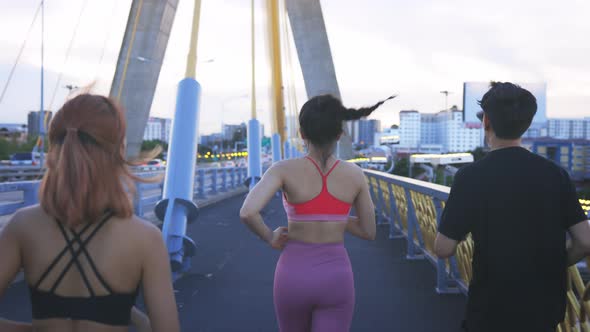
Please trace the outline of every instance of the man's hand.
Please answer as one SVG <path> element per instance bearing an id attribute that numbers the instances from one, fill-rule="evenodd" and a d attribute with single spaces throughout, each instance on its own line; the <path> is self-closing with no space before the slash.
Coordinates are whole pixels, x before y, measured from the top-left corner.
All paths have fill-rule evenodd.
<path id="1" fill-rule="evenodd" d="M 458 244 L 458 241 L 449 238 L 441 233 L 437 233 L 437 235 L 434 244 L 434 251 L 438 258 L 443 259 L 448 258 L 454 255 Z"/>

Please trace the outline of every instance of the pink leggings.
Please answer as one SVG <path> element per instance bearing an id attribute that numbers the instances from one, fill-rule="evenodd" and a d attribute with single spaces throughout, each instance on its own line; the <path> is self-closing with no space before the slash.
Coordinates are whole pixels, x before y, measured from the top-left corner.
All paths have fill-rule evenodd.
<path id="1" fill-rule="evenodd" d="M 355 298 L 353 274 L 347 252 L 342 243 L 328 244 L 316 244 L 293 241 L 289 241 L 283 250 L 276 267 L 274 282 L 274 303 L 280 330 L 282 332 L 345 332 L 349 330 L 353 315 Z"/>

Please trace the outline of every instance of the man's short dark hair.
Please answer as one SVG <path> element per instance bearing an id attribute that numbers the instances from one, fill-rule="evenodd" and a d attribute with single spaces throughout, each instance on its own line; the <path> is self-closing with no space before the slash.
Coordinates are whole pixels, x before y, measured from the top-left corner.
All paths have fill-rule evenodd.
<path id="1" fill-rule="evenodd" d="M 489 119 L 493 130 L 498 138 L 507 139 L 517 139 L 521 137 L 529 127 L 537 110 L 537 104 L 536 99 L 532 93 L 525 89 L 512 83 L 506 82 L 492 82 L 491 87 L 478 102 L 484 112 Z"/>

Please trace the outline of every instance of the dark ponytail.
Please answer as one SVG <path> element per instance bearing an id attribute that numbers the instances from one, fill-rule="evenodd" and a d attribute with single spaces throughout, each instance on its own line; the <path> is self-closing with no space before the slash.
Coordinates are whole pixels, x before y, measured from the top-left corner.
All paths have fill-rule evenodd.
<path id="1" fill-rule="evenodd" d="M 387 101 L 396 97 L 396 95 L 392 95 L 385 99 L 376 103 L 376 104 L 370 107 L 365 107 L 357 109 L 345 108 L 340 114 L 341 118 L 346 121 L 357 120 L 368 116 L 379 107 Z"/>
<path id="2" fill-rule="evenodd" d="M 305 139 L 309 140 L 313 144 L 320 147 L 328 145 L 332 145 L 343 132 L 343 121 L 357 120 L 368 116 L 386 101 L 395 98 L 395 94 L 379 102 L 372 106 L 358 109 L 347 108 L 343 106 L 340 100 L 331 95 L 321 95 L 312 98 L 304 104 L 299 115 L 300 128 Z"/>
<path id="3" fill-rule="evenodd" d="M 299 115 L 299 121 L 301 130 L 303 137 L 314 145 L 322 149 L 322 163 L 325 168 L 327 160 L 333 152 L 334 146 L 338 138 L 343 132 L 343 121 L 357 120 L 368 116 L 386 101 L 397 97 L 393 95 L 379 102 L 372 106 L 358 109 L 353 109 L 344 107 L 339 99 L 331 95 L 321 95 L 312 98 L 304 104 Z"/>

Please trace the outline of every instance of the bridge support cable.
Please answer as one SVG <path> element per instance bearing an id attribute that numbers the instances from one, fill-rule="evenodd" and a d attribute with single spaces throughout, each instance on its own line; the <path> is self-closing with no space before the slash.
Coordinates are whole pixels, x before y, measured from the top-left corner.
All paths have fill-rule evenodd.
<path id="1" fill-rule="evenodd" d="M 102 46 L 101 53 L 99 57 L 96 69 L 96 72 L 94 76 L 94 82 L 98 81 L 99 73 L 101 72 L 100 70 L 106 51 L 107 44 L 110 39 L 112 35 L 114 24 L 109 24 L 109 27 L 105 35 L 104 42 L 103 40 Z M 113 6 L 111 8 L 110 13 L 115 13 L 117 10 L 117 6 L 120 2 L 118 0 L 114 0 L 113 2 Z M 111 84 L 109 84 L 109 87 L 112 83 L 111 79 Z"/>
<path id="2" fill-rule="evenodd" d="M 293 58 L 291 45 L 292 37 L 290 34 L 290 25 L 287 13 L 287 6 L 285 1 L 283 0 L 283 7 L 281 11 L 282 15 L 281 20 L 283 31 L 284 49 L 287 77 L 286 89 L 287 101 L 287 114 L 288 140 L 291 140 L 292 145 L 300 145 L 301 142 L 298 138 L 298 107 L 295 83 L 295 74 L 293 64 Z M 289 151 L 289 155 L 291 155 L 291 151 Z"/>
<path id="3" fill-rule="evenodd" d="M 273 161 L 280 160 L 281 142 L 287 140 L 285 120 L 285 108 L 283 90 L 284 92 L 281 55 L 281 39 L 279 13 L 279 0 L 267 0 L 267 16 L 269 35 L 271 72 L 272 96 L 272 109 L 271 109 L 273 124 L 272 122 L 273 138 Z M 274 138 L 275 133 L 279 135 L 278 142 Z"/>
<path id="4" fill-rule="evenodd" d="M 248 177 L 245 184 L 251 190 L 257 183 L 260 180 L 262 172 L 261 157 L 261 125 L 259 121 L 256 117 L 256 89 L 255 44 L 255 0 L 251 0 L 251 67 L 252 71 L 251 78 L 251 119 L 248 123 L 247 133 L 248 151 Z"/>
<path id="5" fill-rule="evenodd" d="M 40 98 L 39 129 L 39 133 L 40 137 L 39 140 L 40 164 L 40 169 L 44 169 L 44 148 L 45 130 L 45 126 L 46 118 L 47 114 L 44 113 L 44 47 L 45 35 L 44 31 L 45 27 L 44 0 L 42 0 L 41 3 L 41 53 L 40 51 L 41 59 L 40 82 Z"/>
<path id="6" fill-rule="evenodd" d="M 10 83 L 16 68 L 19 62 L 25 47 L 38 16 L 40 12 L 42 6 L 42 2 L 40 2 L 36 10 L 32 21 L 28 29 L 22 44 L 17 55 L 17 57 L 9 73 L 7 80 L 0 96 L 0 103 L 1 103 L 5 95 Z"/>
<path id="7" fill-rule="evenodd" d="M 73 32 L 67 48 L 65 57 L 53 90 L 51 99 L 49 105 L 49 110 L 54 110 L 54 104 L 56 95 L 63 76 L 63 72 L 71 53 L 72 48 L 76 38 L 78 32 L 82 17 L 88 2 L 88 0 L 84 0 L 81 7 L 77 20 L 74 26 Z"/>
<path id="8" fill-rule="evenodd" d="M 193 199 L 198 137 L 201 86 L 196 79 L 196 60 L 201 1 L 195 0 L 190 45 L 185 76 L 187 76 L 179 82 L 175 113 L 168 153 L 168 160 L 162 200 L 157 203 L 155 212 L 159 219 L 163 221 L 162 232 L 170 257 L 174 280 L 190 270 L 190 258 L 195 255 L 196 245 L 186 234 L 187 224 L 196 221 L 198 214 L 198 208 Z"/>

